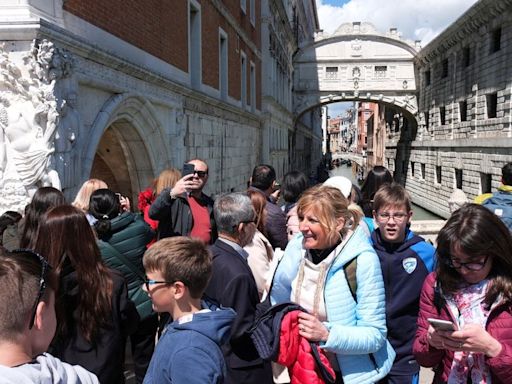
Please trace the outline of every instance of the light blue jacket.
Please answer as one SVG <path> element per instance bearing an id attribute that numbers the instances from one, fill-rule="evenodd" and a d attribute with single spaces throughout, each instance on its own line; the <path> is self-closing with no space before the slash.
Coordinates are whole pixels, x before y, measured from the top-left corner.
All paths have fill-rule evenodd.
<path id="1" fill-rule="evenodd" d="M 324 290 L 324 298 L 328 321 L 324 323 L 330 331 L 327 341 L 319 345 L 326 350 L 335 353 L 342 373 L 344 384 L 366 384 L 374 383 L 385 377 L 390 370 L 395 356 L 394 350 L 386 339 L 385 294 L 383 280 L 378 257 L 370 244 L 367 236 L 361 228 L 357 228 L 342 250 L 335 258 L 327 274 Z M 305 254 L 302 245 L 303 237 L 300 233 L 289 242 L 275 274 L 271 294 L 272 304 L 291 301 L 291 284 L 297 274 L 301 258 Z M 357 304 L 353 298 L 342 267 L 357 256 L 356 278 L 357 282 Z"/>

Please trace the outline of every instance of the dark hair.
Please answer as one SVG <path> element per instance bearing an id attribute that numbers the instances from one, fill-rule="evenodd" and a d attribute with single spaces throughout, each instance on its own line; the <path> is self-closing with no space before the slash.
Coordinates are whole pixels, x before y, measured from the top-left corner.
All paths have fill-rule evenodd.
<path id="1" fill-rule="evenodd" d="M 489 307 L 501 293 L 506 300 L 512 300 L 512 237 L 508 229 L 498 217 L 485 207 L 475 204 L 466 204 L 453 213 L 439 233 L 437 239 L 437 256 L 438 260 L 436 269 L 438 282 L 444 291 L 452 293 L 461 287 L 461 276 L 450 264 L 451 256 L 455 249 L 459 250 L 470 258 L 476 258 L 484 256 L 489 256 L 492 263 L 492 268 L 489 275 L 490 283 L 486 294 L 485 303 Z"/>
<path id="2" fill-rule="evenodd" d="M 387 183 L 391 183 L 393 180 L 392 176 L 388 169 L 382 166 L 376 166 L 370 170 L 361 188 L 363 199 L 361 203 L 362 208 L 364 213 L 366 217 L 372 217 L 372 212 L 373 208 L 372 205 L 374 196 L 377 191 L 383 184 Z"/>
<path id="3" fill-rule="evenodd" d="M 58 295 L 56 303 L 58 322 L 58 331 L 57 335 L 65 338 L 72 326 L 69 322 L 76 321 L 84 338 L 89 342 L 93 341 L 100 328 L 110 326 L 112 319 L 112 296 L 113 284 L 111 275 L 101 258 L 94 233 L 82 211 L 70 205 L 63 205 L 49 210 L 40 225 L 35 250 L 46 256 L 61 280 L 64 276 L 64 270 L 70 266 L 76 273 L 79 296 L 76 310 L 78 314 L 77 318 L 69 315 L 71 308 L 64 308 L 63 295 Z"/>
<path id="4" fill-rule="evenodd" d="M 89 206 L 89 213 L 98 220 L 93 224 L 99 238 L 103 238 L 108 235 L 111 229 L 111 224 L 110 220 L 118 216 L 120 212 L 121 207 L 118 196 L 114 192 L 109 189 L 98 189 L 91 194 Z"/>
<path id="5" fill-rule="evenodd" d="M 273 182 L 276 180 L 276 173 L 274 169 L 271 165 L 262 164 L 257 166 L 253 169 L 251 180 L 251 186 L 259 189 L 265 191 L 271 187 Z"/>
<path id="6" fill-rule="evenodd" d="M 302 192 L 308 188 L 308 180 L 304 173 L 297 171 L 290 171 L 284 175 L 281 185 L 281 196 L 286 203 L 293 203 L 297 202 Z"/>
<path id="7" fill-rule="evenodd" d="M 145 253 L 143 259 L 143 264 L 146 272 L 160 272 L 166 281 L 171 282 L 181 281 L 189 290 L 191 297 L 197 299 L 201 297 L 210 279 L 212 271 L 212 265 L 211 256 L 206 246 L 202 241 L 188 237 L 182 236 L 176 236 L 160 240 L 152 245 Z"/>
<path id="8" fill-rule="evenodd" d="M 502 183 L 505 185 L 512 186 L 512 162 L 509 162 L 502 167 Z"/>
<path id="9" fill-rule="evenodd" d="M 37 233 L 37 229 L 42 216 L 51 208 L 61 205 L 66 204 L 65 198 L 61 191 L 52 187 L 42 187 L 36 191 L 30 203 L 27 207 L 22 232 L 20 239 L 20 248 L 27 248 L 32 245 L 35 241 Z"/>
<path id="10" fill-rule="evenodd" d="M 377 211 L 382 208 L 388 205 L 395 206 L 402 206 L 404 205 L 407 212 L 411 212 L 411 199 L 409 194 L 403 186 L 397 183 L 393 182 L 388 184 L 383 184 L 375 194 L 373 204 L 373 210 Z"/>
<path id="11" fill-rule="evenodd" d="M 4 244 L 3 243 L 2 237 L 4 232 L 7 228 L 8 227 L 19 222 L 22 217 L 20 213 L 12 211 L 5 211 L 0 217 L 0 245 Z"/>
<path id="12" fill-rule="evenodd" d="M 363 199 L 361 190 L 357 185 L 353 184 L 352 185 L 352 190 L 351 188 L 350 198 L 353 203 L 357 205 L 360 205 Z"/>
<path id="13" fill-rule="evenodd" d="M 265 226 L 267 217 L 265 208 L 267 203 L 266 196 L 261 192 L 255 189 L 248 189 L 246 193 L 250 198 L 256 214 L 256 224 L 257 228 L 262 234 L 266 236 Z"/>

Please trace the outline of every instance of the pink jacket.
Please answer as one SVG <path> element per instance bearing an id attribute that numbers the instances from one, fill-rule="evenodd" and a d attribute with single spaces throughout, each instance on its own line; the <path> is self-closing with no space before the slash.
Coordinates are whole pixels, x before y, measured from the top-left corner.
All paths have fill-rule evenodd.
<path id="1" fill-rule="evenodd" d="M 445 305 L 439 314 L 434 304 L 434 289 L 436 278 L 436 274 L 432 273 L 427 276 L 423 285 L 420 300 L 420 307 L 418 321 L 417 323 L 418 327 L 413 346 L 413 352 L 419 364 L 425 367 L 434 367 L 435 375 L 433 383 L 446 383 L 452 366 L 453 355 L 453 351 L 440 350 L 430 346 L 427 340 L 427 333 L 429 325 L 427 318 L 432 317 L 446 320 L 455 321 Z M 491 370 L 493 384 L 503 384 L 511 382 L 512 374 L 512 303 L 508 302 L 504 302 L 494 307 L 490 312 L 486 326 L 486 330 L 496 339 L 502 344 L 502 351 L 498 356 L 491 358 L 486 358 L 486 362 Z"/>

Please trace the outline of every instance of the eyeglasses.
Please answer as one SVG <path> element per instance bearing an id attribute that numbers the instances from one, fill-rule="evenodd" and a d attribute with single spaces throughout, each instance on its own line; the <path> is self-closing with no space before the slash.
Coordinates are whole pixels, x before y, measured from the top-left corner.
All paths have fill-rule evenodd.
<path id="1" fill-rule="evenodd" d="M 10 252 L 17 255 L 27 256 L 31 257 L 37 260 L 41 265 L 41 271 L 38 294 L 32 310 L 32 313 L 29 325 L 29 329 L 32 329 L 35 319 L 37 307 L 42 297 L 47 285 L 45 279 L 48 271 L 52 269 L 51 265 L 47 261 L 44 257 L 37 253 L 29 249 L 16 249 Z"/>
<path id="2" fill-rule="evenodd" d="M 488 255 L 482 260 L 484 261 L 477 261 L 461 262 L 455 259 L 445 259 L 446 264 L 451 267 L 455 269 L 460 269 L 463 267 L 471 271 L 479 271 L 483 269 L 486 264 L 488 260 L 489 256 Z"/>
<path id="3" fill-rule="evenodd" d="M 147 278 L 144 282 L 145 286 L 148 292 L 149 290 L 150 292 L 150 286 L 157 284 L 172 284 L 176 282 L 174 281 L 160 281 L 148 279 Z"/>
<path id="4" fill-rule="evenodd" d="M 196 175 L 200 178 L 204 178 L 208 173 L 207 171 L 202 171 L 194 170 L 193 174 L 198 174 Z"/>
<path id="5" fill-rule="evenodd" d="M 387 222 L 388 221 L 392 218 L 393 218 L 395 222 L 400 223 L 398 222 L 402 222 L 406 219 L 405 218 L 409 216 L 407 213 L 399 212 L 391 214 L 392 213 L 387 212 L 383 212 L 381 213 L 377 213 L 377 216 L 379 220 Z"/>

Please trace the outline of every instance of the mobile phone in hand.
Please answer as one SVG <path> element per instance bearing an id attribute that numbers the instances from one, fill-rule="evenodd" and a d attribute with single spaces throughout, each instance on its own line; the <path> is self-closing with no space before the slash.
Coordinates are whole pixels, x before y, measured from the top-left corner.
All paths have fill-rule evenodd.
<path id="1" fill-rule="evenodd" d="M 432 318 L 428 318 L 427 321 L 431 324 L 434 329 L 442 331 L 454 331 L 458 330 L 458 329 L 457 325 L 450 321 Z"/>
<path id="2" fill-rule="evenodd" d="M 193 174 L 195 169 L 195 168 L 194 164 L 186 163 L 183 164 L 182 173 L 182 177 L 188 175 Z"/>

